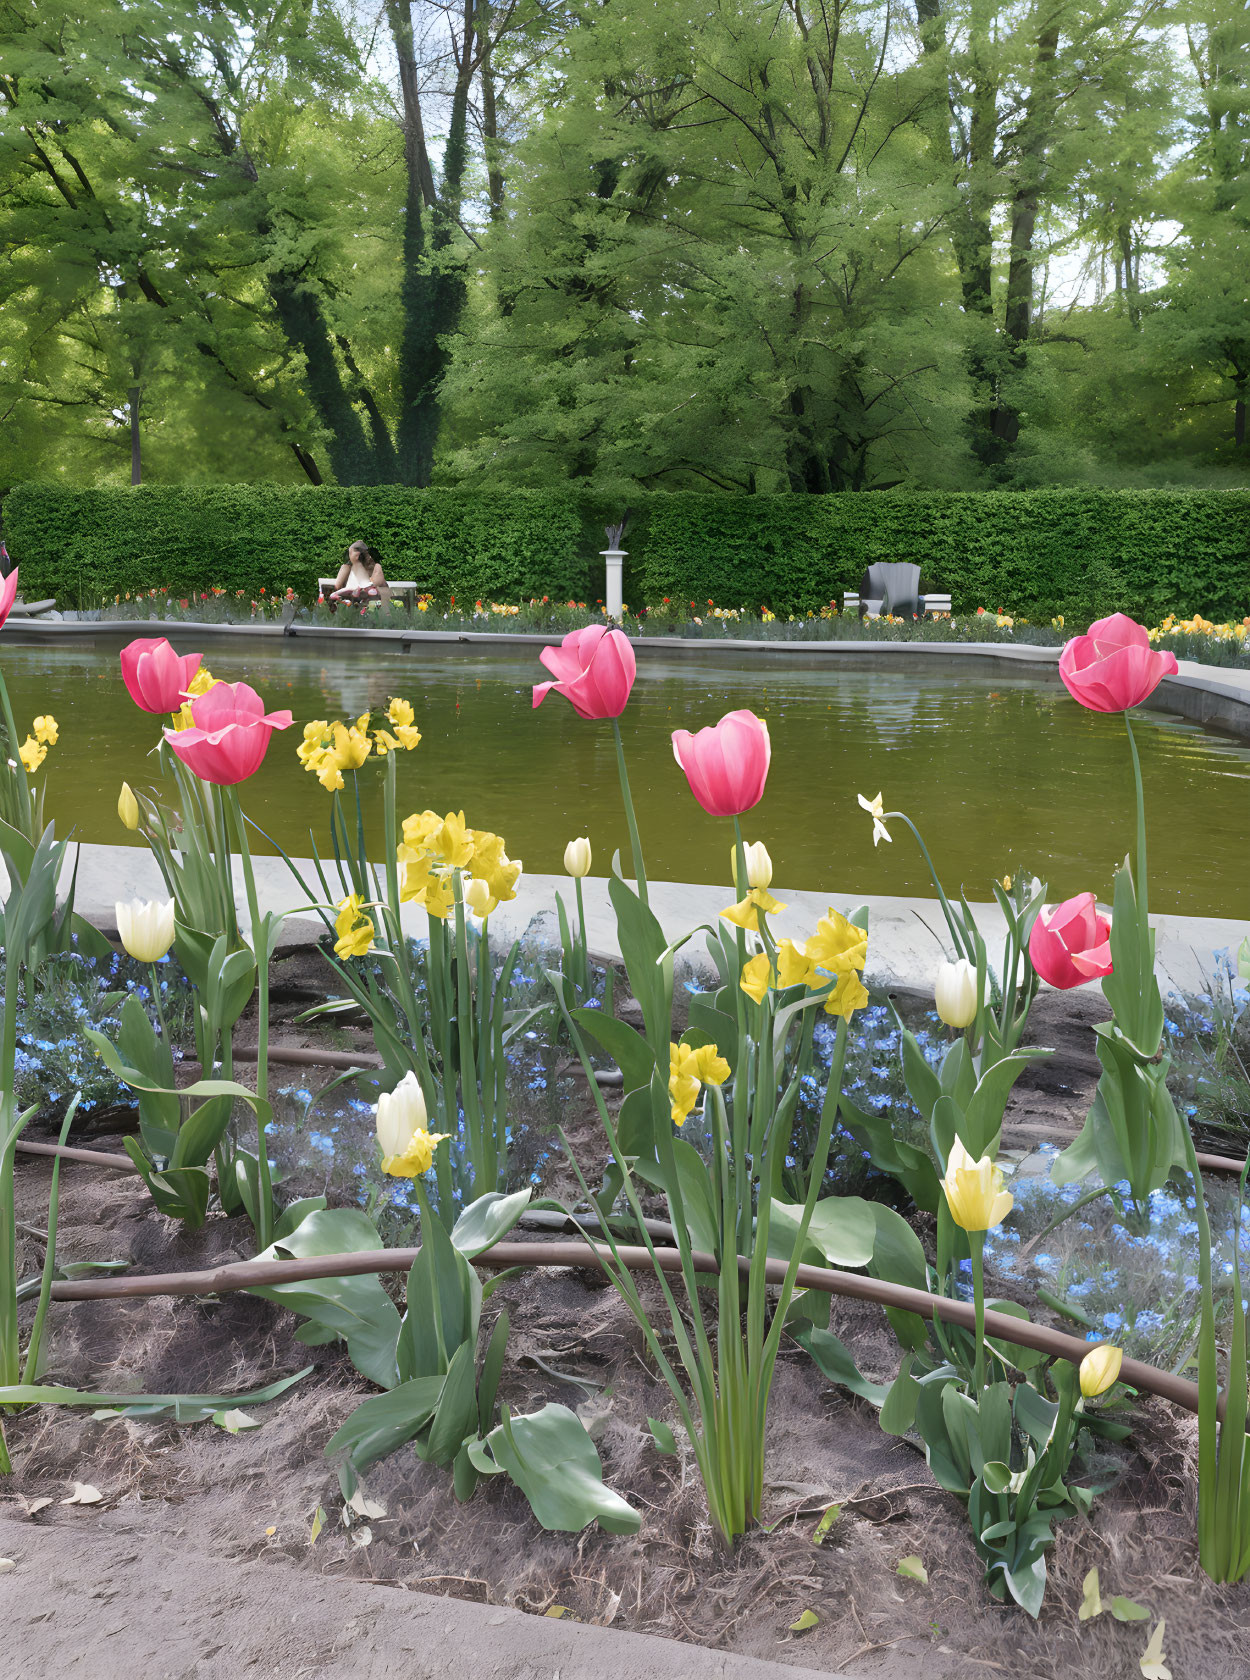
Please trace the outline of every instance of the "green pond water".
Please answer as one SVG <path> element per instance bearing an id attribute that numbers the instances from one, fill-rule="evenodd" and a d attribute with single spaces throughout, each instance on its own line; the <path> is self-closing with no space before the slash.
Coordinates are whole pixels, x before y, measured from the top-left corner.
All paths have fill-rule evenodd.
<path id="1" fill-rule="evenodd" d="M 1087 713 L 1057 684 L 1027 677 L 881 674 L 795 663 L 756 665 L 728 651 L 715 663 L 645 658 L 622 726 L 649 871 L 655 880 L 726 880 L 730 825 L 700 810 L 671 754 L 670 732 L 710 724 L 731 708 L 752 707 L 769 722 L 774 752 L 766 797 L 744 820 L 745 837 L 767 842 L 780 886 L 850 895 L 932 893 L 918 850 L 902 825 L 876 850 L 855 794 L 883 792 L 887 808 L 905 808 L 924 833 L 948 891 L 988 899 L 991 879 L 1024 868 L 1047 877 L 1053 899 L 1088 889 L 1108 897 L 1114 869 L 1133 839 L 1132 781 L 1122 719 Z M 271 709 L 290 707 L 296 727 L 274 736 L 262 771 L 242 790 L 248 814 L 296 856 L 327 843 L 329 797 L 295 759 L 303 723 L 315 717 L 351 717 L 398 694 L 412 700 L 425 739 L 400 764 L 400 810 L 463 808 L 471 825 L 496 830 L 530 871 L 558 872 L 567 839 L 589 834 L 597 873 L 606 873 L 615 847 L 628 851 L 609 725 L 581 721 L 557 695 L 534 712 L 529 689 L 544 676 L 535 648 L 432 647 L 325 654 L 289 641 L 257 650 L 198 641 L 190 632 L 172 638 L 180 652 L 204 645 L 215 676 L 252 683 Z M 1184 721 L 1145 711 L 1134 714 L 1148 794 L 1152 910 L 1250 919 L 1250 746 Z M 159 720 L 134 708 L 121 681 L 115 645 L 46 648 L 7 642 L 2 665 L 20 729 L 38 712 L 57 716 L 62 737 L 48 757 L 48 815 L 85 842 L 136 843 L 115 817 L 119 784 L 153 782 Z M 380 774 L 370 765 L 361 774 L 366 823 L 381 831 Z"/>

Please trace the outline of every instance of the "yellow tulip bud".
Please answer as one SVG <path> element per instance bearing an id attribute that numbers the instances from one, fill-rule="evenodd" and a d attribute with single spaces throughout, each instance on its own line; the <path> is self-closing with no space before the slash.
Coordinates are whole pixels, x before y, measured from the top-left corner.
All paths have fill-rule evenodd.
<path id="1" fill-rule="evenodd" d="M 464 902 L 469 909 L 480 918 L 485 918 L 497 907 L 498 901 L 491 893 L 488 883 L 484 880 L 476 877 L 469 881 L 464 890 Z"/>
<path id="2" fill-rule="evenodd" d="M 128 783 L 123 782 L 117 805 L 118 816 L 127 830 L 134 831 L 138 828 L 140 812 L 136 797 Z"/>
<path id="3" fill-rule="evenodd" d="M 137 900 L 115 903 L 115 912 L 120 939 L 127 953 L 137 961 L 152 964 L 162 959 L 173 945 L 175 934 L 175 904 L 172 898 L 165 902 L 145 902 Z"/>
<path id="4" fill-rule="evenodd" d="M 1003 1173 L 987 1155 L 975 1161 L 957 1136 L 951 1147 L 942 1187 L 953 1219 L 963 1229 L 970 1232 L 983 1232 L 995 1227 L 1005 1218 L 1013 1204 L 1013 1197 L 1003 1189 Z"/>
<path id="5" fill-rule="evenodd" d="M 747 884 L 749 888 L 766 888 L 771 884 L 773 868 L 770 856 L 765 846 L 761 841 L 744 845 L 747 874 Z M 737 849 L 735 845 L 731 850 L 731 871 L 734 886 L 738 885 L 738 868 Z"/>
<path id="6" fill-rule="evenodd" d="M 1115 1345 L 1103 1343 L 1096 1346 L 1082 1359 L 1079 1370 L 1081 1394 L 1086 1398 L 1092 1398 L 1107 1392 L 1119 1379 L 1123 1358 L 1122 1350 Z"/>
<path id="7" fill-rule="evenodd" d="M 589 874 L 592 864 L 592 854 L 591 843 L 587 837 L 580 837 L 569 842 L 564 851 L 564 868 L 569 875 L 575 878 L 584 878 Z"/>
<path id="8" fill-rule="evenodd" d="M 953 963 L 944 962 L 940 965 L 935 986 L 935 1006 L 940 1019 L 951 1028 L 962 1029 L 972 1024 L 977 1015 L 977 970 L 965 957 Z"/>

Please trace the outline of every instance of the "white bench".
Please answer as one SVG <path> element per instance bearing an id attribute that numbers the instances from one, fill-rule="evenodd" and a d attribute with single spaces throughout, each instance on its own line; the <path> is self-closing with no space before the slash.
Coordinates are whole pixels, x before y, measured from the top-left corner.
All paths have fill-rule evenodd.
<path id="1" fill-rule="evenodd" d="M 419 592 L 423 591 L 426 587 L 412 580 L 393 580 L 387 579 L 387 586 L 393 597 L 403 601 L 411 610 Z M 319 594 L 327 599 L 336 586 L 336 577 L 318 577 Z"/>

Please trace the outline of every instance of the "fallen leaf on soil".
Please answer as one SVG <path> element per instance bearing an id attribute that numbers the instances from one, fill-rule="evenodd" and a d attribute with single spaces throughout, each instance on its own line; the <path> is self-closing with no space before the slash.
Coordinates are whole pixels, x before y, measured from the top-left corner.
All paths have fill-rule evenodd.
<path id="1" fill-rule="evenodd" d="M 14 1560 L 6 1558 L 0 1558 L 0 1574 L 6 1573 L 12 1571 L 16 1568 L 16 1564 Z"/>
<path id="2" fill-rule="evenodd" d="M 104 1496 L 94 1485 L 77 1482 L 73 1482 L 71 1495 L 59 1502 L 63 1505 L 91 1505 L 102 1502 Z"/>
<path id="3" fill-rule="evenodd" d="M 823 1543 L 833 1525 L 841 1514 L 841 1506 L 837 1504 L 831 1504 L 822 1515 L 813 1534 L 813 1543 L 819 1545 Z"/>
<path id="4" fill-rule="evenodd" d="M 1140 1670 L 1146 1680 L 1172 1680 L 1171 1670 L 1163 1662 L 1163 1638 L 1166 1620 L 1161 1618 L 1151 1637 L 1146 1650 L 1139 1659 Z"/>
<path id="5" fill-rule="evenodd" d="M 373 1538 L 371 1528 L 367 1525 L 361 1525 L 353 1528 L 350 1532 L 351 1539 L 354 1545 L 364 1548 L 371 1544 Z"/>
<path id="6" fill-rule="evenodd" d="M 44 1497 L 30 1501 L 25 1507 L 26 1515 L 31 1518 L 53 1503 L 51 1497 Z"/>
<path id="7" fill-rule="evenodd" d="M 543 1613 L 546 1617 L 554 1619 L 561 1619 L 568 1613 L 566 1607 L 562 1605 L 553 1604 Z"/>
<path id="8" fill-rule="evenodd" d="M 796 1633 L 804 1632 L 818 1625 L 820 1618 L 814 1610 L 808 1608 L 802 1612 L 795 1622 L 789 1625 L 789 1631 Z"/>
<path id="9" fill-rule="evenodd" d="M 324 1525 L 326 1518 L 326 1514 L 323 1508 L 319 1506 L 316 1511 L 312 1523 L 308 1543 L 310 1547 L 314 1545 Z"/>
<path id="10" fill-rule="evenodd" d="M 647 1421 L 656 1449 L 663 1454 L 670 1455 L 677 1453 L 677 1446 L 673 1430 L 669 1425 L 653 1417 L 648 1416 Z"/>
<path id="11" fill-rule="evenodd" d="M 1084 1597 L 1078 1612 L 1078 1619 L 1083 1622 L 1108 1611 L 1118 1621 L 1125 1623 L 1149 1619 L 1150 1612 L 1147 1608 L 1122 1595 L 1117 1595 L 1107 1603 L 1101 1599 L 1098 1569 L 1094 1568 L 1089 1571 L 1083 1582 Z"/>
<path id="12" fill-rule="evenodd" d="M 924 1585 L 928 1585 L 928 1576 L 926 1568 L 919 1557 L 915 1555 L 910 1555 L 900 1560 L 897 1566 L 897 1574 L 904 1578 L 914 1580 Z"/>
<path id="13" fill-rule="evenodd" d="M 387 1516 L 387 1508 L 382 1504 L 369 1498 L 361 1486 L 357 1486 L 346 1502 L 346 1508 L 357 1516 L 366 1519 L 379 1519 Z"/>
<path id="14" fill-rule="evenodd" d="M 265 1533 L 266 1537 L 273 1537 L 276 1533 L 276 1527 L 272 1526 L 266 1527 Z"/>
<path id="15" fill-rule="evenodd" d="M 255 1418 L 239 1409 L 234 1409 L 217 1411 L 212 1414 L 212 1422 L 227 1432 L 233 1434 L 261 1427 L 262 1420 Z"/>
<path id="16" fill-rule="evenodd" d="M 1100 1595 L 1099 1573 L 1096 1567 L 1088 1572 L 1083 1581 L 1083 1599 L 1078 1611 L 1078 1620 L 1083 1622 L 1101 1614 L 1103 1607 Z"/>

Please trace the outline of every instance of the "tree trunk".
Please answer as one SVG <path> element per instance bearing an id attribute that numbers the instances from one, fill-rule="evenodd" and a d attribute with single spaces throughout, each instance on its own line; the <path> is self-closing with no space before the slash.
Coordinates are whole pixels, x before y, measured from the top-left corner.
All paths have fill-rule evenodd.
<path id="1" fill-rule="evenodd" d="M 136 486 L 141 483 L 141 444 L 139 420 L 140 387 L 136 385 L 127 389 L 131 446 L 131 485 Z"/>
<path id="2" fill-rule="evenodd" d="M 1237 395 L 1234 407 L 1234 445 L 1240 449 L 1246 445 L 1246 436 L 1247 406 L 1244 392 Z"/>
<path id="3" fill-rule="evenodd" d="M 1004 331 L 1008 347 L 1008 368 L 1018 374 L 1024 370 L 1031 327 L 1034 284 L 1033 249 L 1040 192 L 1051 135 L 1054 110 L 1053 69 L 1058 47 L 1059 24 L 1050 21 L 1038 38 L 1033 77 L 1022 121 L 1016 193 L 1013 201 Z M 1019 413 L 1011 404 L 999 402 L 991 415 L 991 432 L 1008 445 L 1018 440 Z"/>
<path id="4" fill-rule="evenodd" d="M 331 466 L 339 483 L 348 485 L 377 483 L 377 459 L 367 440 L 361 420 L 344 387 L 334 349 L 318 299 L 309 287 L 288 274 L 275 274 L 271 281 L 271 296 L 285 336 L 305 356 L 308 394 L 327 432 Z"/>

